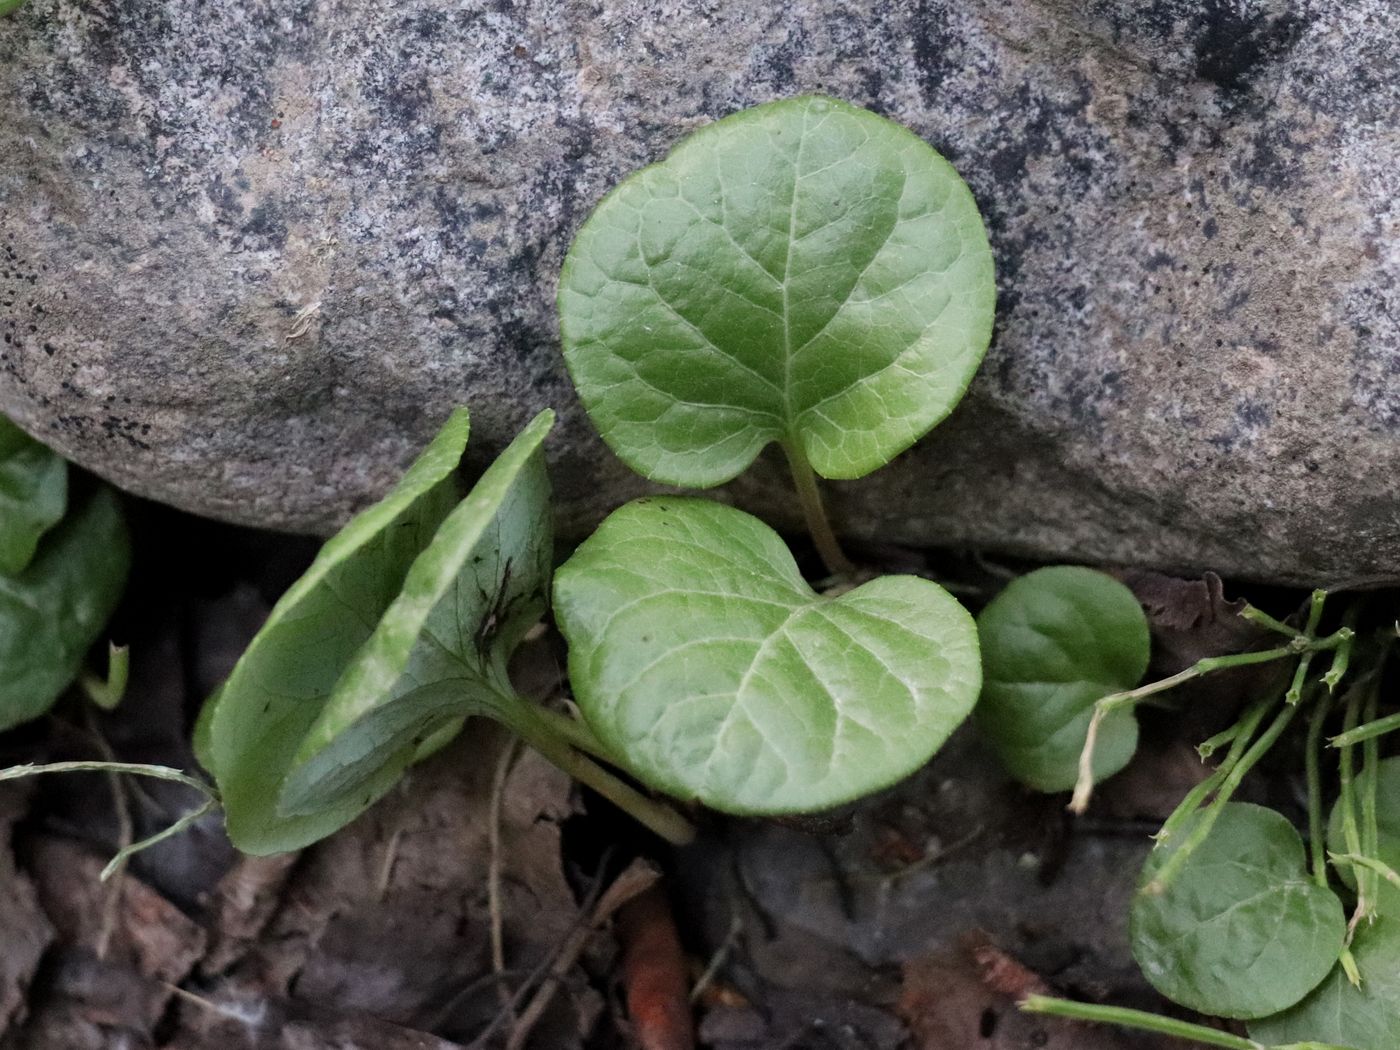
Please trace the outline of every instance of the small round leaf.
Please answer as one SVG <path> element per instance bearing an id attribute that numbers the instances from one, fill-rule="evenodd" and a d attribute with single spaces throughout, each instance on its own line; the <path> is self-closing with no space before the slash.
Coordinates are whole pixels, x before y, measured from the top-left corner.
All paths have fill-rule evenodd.
<path id="1" fill-rule="evenodd" d="M 62 519 L 67 506 L 67 464 L 59 455 L 32 438 L 9 420 L 0 416 L 0 574 L 15 576 L 29 564 L 44 533 Z"/>
<path id="2" fill-rule="evenodd" d="M 859 478 L 906 449 L 947 415 L 960 399 L 987 349 L 994 314 L 995 286 L 990 249 L 973 196 L 952 167 L 920 138 L 881 116 L 833 99 L 813 96 L 760 105 L 699 129 L 662 161 L 631 176 L 604 199 L 578 233 L 563 266 L 558 299 L 564 357 L 585 406 L 607 443 L 630 467 L 659 482 L 705 488 L 734 478 L 772 441 L 799 445 L 818 473 L 829 478 Z"/>
<path id="3" fill-rule="evenodd" d="M 1011 582 L 978 616 L 985 680 L 975 717 L 980 729 L 1012 775 L 1033 788 L 1051 793 L 1075 786 L 1080 756 L 1096 700 L 1135 687 L 1145 673 L 1150 655 L 1149 627 L 1137 599 L 1127 587 L 1102 572 L 1082 567 L 1060 566 L 1036 570 Z M 1137 722 L 1131 710 L 1124 708 L 1110 713 L 1101 723 L 1093 763 L 1096 783 L 1122 769 L 1132 757 L 1137 743 Z"/>
<path id="4" fill-rule="evenodd" d="M 1161 867 L 1189 835 L 1191 824 L 1150 855 L 1129 917 L 1133 953 L 1148 980 L 1164 995 L 1187 1007 L 1206 1014 L 1241 1019 L 1258 1019 L 1291 1007 L 1320 984 L 1336 961 L 1345 941 L 1346 923 L 1341 902 L 1332 891 L 1316 884 L 1307 873 L 1303 843 L 1294 826 L 1278 812 L 1251 804 L 1227 803 L 1211 831 L 1161 893 L 1146 890 Z"/>
<path id="5" fill-rule="evenodd" d="M 974 621 L 946 591 L 927 580 L 905 576 L 880 578 L 832 599 L 817 594 L 805 583 L 787 547 L 772 529 L 746 513 L 705 500 L 679 497 L 637 500 L 611 515 L 556 574 L 555 614 L 569 645 L 570 681 L 583 714 L 597 736 L 644 782 L 682 799 L 697 799 L 716 809 L 743 814 L 804 812 L 828 808 L 885 787 L 919 768 L 967 716 L 977 695 L 980 673 Z"/>

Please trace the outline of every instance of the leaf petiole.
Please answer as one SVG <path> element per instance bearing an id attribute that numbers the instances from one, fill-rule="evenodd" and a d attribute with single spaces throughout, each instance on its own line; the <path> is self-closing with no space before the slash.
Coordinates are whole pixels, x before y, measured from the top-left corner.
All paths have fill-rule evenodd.
<path id="1" fill-rule="evenodd" d="M 558 723 L 559 718 L 539 717 L 541 708 L 518 696 L 513 698 L 500 697 L 501 703 L 492 714 L 560 770 L 597 792 L 661 837 L 675 845 L 686 845 L 695 838 L 695 827 L 668 806 L 648 797 L 599 765 L 575 748 L 574 742 Z"/>
<path id="2" fill-rule="evenodd" d="M 1232 729 L 1234 733 L 1232 744 L 1226 757 L 1211 775 L 1191 789 L 1165 821 L 1154 837 L 1158 845 L 1165 843 L 1179 828 L 1220 786 L 1245 753 L 1265 715 L 1272 706 L 1273 698 L 1265 698 L 1255 703 Z"/>
<path id="3" fill-rule="evenodd" d="M 795 438 L 781 442 L 787 458 L 798 498 L 808 530 L 828 573 L 833 576 L 844 577 L 855 573 L 855 567 L 842 549 L 830 524 L 813 469 L 799 442 Z"/>

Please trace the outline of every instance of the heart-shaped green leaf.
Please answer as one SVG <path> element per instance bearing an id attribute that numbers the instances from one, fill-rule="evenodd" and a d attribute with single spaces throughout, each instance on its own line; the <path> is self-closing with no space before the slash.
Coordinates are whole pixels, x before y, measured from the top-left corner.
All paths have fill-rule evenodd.
<path id="1" fill-rule="evenodd" d="M 87 652 L 102 631 L 121 597 L 130 564 L 129 540 L 117 498 L 109 489 L 101 488 L 79 504 L 39 545 L 35 556 L 18 576 L 0 576 L 0 731 L 43 714 L 76 677 Z"/>
<path id="2" fill-rule="evenodd" d="M 409 571 L 402 590 L 336 686 L 334 693 L 301 745 L 281 793 L 280 810 L 290 814 L 309 814 L 335 805 L 342 796 L 380 796 L 424 750 L 441 744 L 469 714 L 508 712 L 517 702 L 506 671 L 510 654 L 545 612 L 552 559 L 552 531 L 548 479 L 541 447 L 555 416 L 549 410 L 537 417 L 496 460 L 442 525 Z"/>
<path id="3" fill-rule="evenodd" d="M 983 610 L 978 620 L 985 680 L 975 717 L 978 725 L 1011 774 L 1033 788 L 1051 793 L 1075 786 L 1080 756 L 1096 700 L 1135 687 L 1145 673 L 1150 655 L 1150 636 L 1145 616 L 1131 590 L 1106 574 L 1082 567 L 1063 566 L 1040 569 L 1014 580 Z M 1096 783 L 1122 769 L 1133 756 L 1137 741 L 1137 722 L 1130 708 L 1111 712 L 1100 725 L 1093 763 Z"/>
<path id="4" fill-rule="evenodd" d="M 40 537 L 63 517 L 67 503 L 67 464 L 61 457 L 30 437 L 7 419 L 0 417 L 0 574 L 13 576 L 22 571 L 34 556 Z"/>
<path id="5" fill-rule="evenodd" d="M 1384 915 L 1376 923 L 1359 925 L 1351 949 L 1361 980 L 1360 988 L 1353 985 L 1340 965 L 1335 966 L 1323 982 L 1300 1002 L 1285 1011 L 1250 1023 L 1250 1037 L 1268 1043 L 1320 1041 L 1356 1050 L 1393 1050 L 1400 1045 L 1400 915 Z"/>
<path id="6" fill-rule="evenodd" d="M 555 615 L 569 645 L 570 683 L 591 730 L 644 782 L 678 797 L 699 800 L 719 810 L 743 814 L 799 812 L 828 808 L 887 786 L 923 764 L 967 715 L 977 695 L 980 673 L 974 622 L 954 599 L 934 583 L 908 576 L 879 578 L 836 598 L 821 597 L 808 586 L 779 536 L 755 517 L 711 501 L 677 497 L 638 500 L 613 513 L 556 574 Z"/>
<path id="7" fill-rule="evenodd" d="M 1335 963 L 1345 942 L 1346 922 L 1340 900 L 1328 889 L 1317 885 L 1307 873 L 1303 843 L 1296 829 L 1278 812 L 1251 804 L 1227 803 L 1210 832 L 1161 893 L 1140 889 L 1131 908 L 1130 931 L 1133 953 L 1148 980 L 1168 998 L 1202 1013 L 1241 1019 L 1262 1018 L 1293 1006 L 1321 982 Z M 1140 884 L 1147 888 L 1168 857 L 1190 836 L 1189 825 L 1150 855 Z"/>
<path id="8" fill-rule="evenodd" d="M 218 783 L 226 810 L 230 835 L 239 847 L 252 854 L 296 849 L 345 825 L 373 800 L 360 795 L 312 816 L 282 821 L 275 816 L 275 801 L 283 780 L 308 732 L 320 716 L 338 680 L 402 588 L 410 566 L 459 499 L 453 474 L 467 445 L 468 415 L 459 409 L 385 499 L 359 514 L 323 547 L 312 566 L 283 596 L 220 690 L 211 697 L 196 734 L 200 758 Z"/>
<path id="9" fill-rule="evenodd" d="M 663 161 L 632 176 L 609 194 L 581 228 L 564 263 L 558 298 L 566 362 L 586 408 L 608 444 L 635 471 L 669 484 L 706 488 L 734 478 L 772 441 L 803 451 L 819 475 L 855 479 L 886 463 L 937 424 L 960 400 L 987 347 L 993 322 L 995 285 L 990 251 L 975 201 L 953 168 L 922 140 L 885 118 L 830 98 L 804 97 L 755 107 L 704 127 L 687 138 Z"/>

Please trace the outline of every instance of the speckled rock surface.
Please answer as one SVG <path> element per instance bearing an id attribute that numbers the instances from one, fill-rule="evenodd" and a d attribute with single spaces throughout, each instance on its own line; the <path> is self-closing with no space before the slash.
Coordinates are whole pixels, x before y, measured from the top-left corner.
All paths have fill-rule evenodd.
<path id="1" fill-rule="evenodd" d="M 553 453 L 566 517 L 579 524 L 636 491 L 637 483 L 599 445 L 570 394 L 557 351 L 552 301 L 557 270 L 572 232 L 608 186 L 704 121 L 749 104 L 811 89 L 839 95 L 905 122 L 960 166 L 987 214 L 1002 285 L 997 339 L 970 398 L 947 424 L 886 472 L 833 488 L 832 505 L 848 531 L 908 540 L 1317 583 L 1400 580 L 1400 84 L 1400 13 L 1389 0 L 880 0 L 789 0 L 763 5 L 684 0 L 508 0 L 462 5 L 430 0 L 209 4 L 194 0 L 33 0 L 0 34 L 0 409 L 77 460 L 132 490 L 213 515 L 278 528 L 325 531 L 384 488 L 455 402 L 472 404 L 479 457 L 497 449 L 543 404 L 564 410 Z M 740 485 L 738 499 L 781 516 L 792 508 L 771 462 Z"/>

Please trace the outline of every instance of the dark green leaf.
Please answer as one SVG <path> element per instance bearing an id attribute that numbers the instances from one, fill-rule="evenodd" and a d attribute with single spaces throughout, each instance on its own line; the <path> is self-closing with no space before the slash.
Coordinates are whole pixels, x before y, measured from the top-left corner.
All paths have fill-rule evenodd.
<path id="1" fill-rule="evenodd" d="M 1303 843 L 1296 829 L 1278 812 L 1251 804 L 1227 803 L 1208 836 L 1162 892 L 1139 891 L 1132 906 L 1130 932 L 1134 955 L 1148 980 L 1165 995 L 1183 1005 L 1206 1014 L 1243 1019 L 1261 1018 L 1293 1006 L 1321 982 L 1335 963 L 1345 942 L 1346 921 L 1337 895 L 1313 882 L 1307 871 Z M 1146 888 L 1168 858 L 1190 834 L 1190 823 L 1149 857 L 1141 884 Z"/>
<path id="2" fill-rule="evenodd" d="M 1270 1043 L 1320 1041 L 1356 1050 L 1394 1050 L 1400 1046 L 1400 915 L 1383 915 L 1374 925 L 1362 924 L 1358 929 L 1351 949 L 1362 980 L 1360 989 L 1351 984 L 1340 965 L 1335 966 L 1322 983 L 1293 1008 L 1249 1024 L 1250 1037 Z"/>
<path id="3" fill-rule="evenodd" d="M 30 437 L 7 419 L 0 417 L 0 574 L 13 576 L 22 571 L 33 557 L 40 537 L 63 517 L 67 503 L 67 464 L 61 457 Z"/>
<path id="4" fill-rule="evenodd" d="M 679 145 L 665 160 L 634 175 L 611 192 L 582 227 L 564 263 L 558 299 L 567 364 L 593 421 L 614 451 L 636 471 L 665 483 L 705 488 L 734 478 L 772 441 L 802 448 L 818 474 L 832 478 L 858 478 L 888 461 L 941 421 L 960 399 L 988 347 L 996 290 L 990 251 L 974 199 L 953 168 L 921 139 L 882 117 L 833 99 L 811 96 L 757 106 L 702 128 Z"/>
<path id="5" fill-rule="evenodd" d="M 1049 793 L 1074 787 L 1094 703 L 1105 696 L 1136 687 L 1146 670 L 1150 653 L 1149 628 L 1133 592 L 1106 574 L 1087 568 L 1064 566 L 1037 570 L 1013 581 L 984 609 L 978 619 L 985 679 L 976 722 L 1011 774 L 1030 786 Z M 1135 753 L 1138 723 L 1130 708 L 1111 712 L 1101 724 L 1093 761 L 1096 782 L 1121 770 Z"/>
<path id="6" fill-rule="evenodd" d="M 658 498 L 635 501 L 614 513 L 558 572 L 555 586 L 556 619 L 569 643 L 570 682 L 593 732 L 645 783 L 735 814 L 816 811 L 865 795 L 905 776 L 923 764 L 967 715 L 976 697 L 980 675 L 974 623 L 957 602 L 937 585 L 914 577 L 883 577 L 833 599 L 818 595 L 807 585 L 782 540 L 761 521 L 737 510 L 700 499 Z"/>
<path id="7" fill-rule="evenodd" d="M 104 487 L 79 504 L 41 543 L 35 557 L 17 577 L 0 576 L 0 724 L 1 730 L 43 714 L 78 674 L 86 654 L 101 633 L 120 598 L 130 565 L 129 540 L 116 495 Z"/>
<path id="8" fill-rule="evenodd" d="M 468 416 L 459 409 L 390 494 L 350 522 L 324 546 L 312 566 L 282 598 L 221 689 L 211 699 L 195 735 L 202 759 L 219 784 L 233 841 L 248 853 L 270 853 L 298 848 L 341 827 L 373 801 L 362 796 L 310 816 L 284 821 L 275 819 L 275 802 L 283 780 L 309 730 L 316 724 L 340 676 L 370 636 L 400 590 L 411 565 L 459 499 L 453 475 L 467 443 Z"/>

